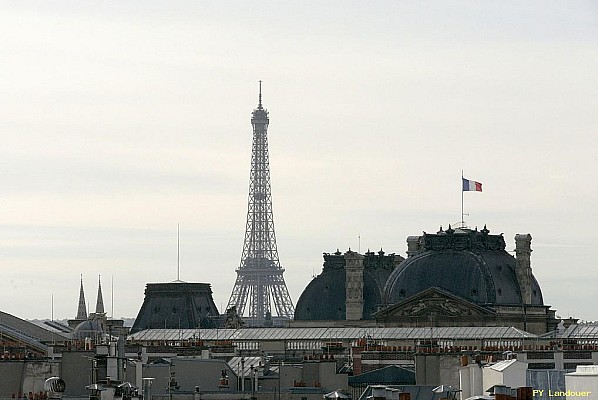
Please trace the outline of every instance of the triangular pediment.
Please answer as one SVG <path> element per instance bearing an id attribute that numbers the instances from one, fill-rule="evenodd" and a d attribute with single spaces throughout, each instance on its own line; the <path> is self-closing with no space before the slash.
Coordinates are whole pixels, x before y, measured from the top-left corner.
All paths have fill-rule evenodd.
<path id="1" fill-rule="evenodd" d="M 379 311 L 373 315 L 376 319 L 392 317 L 428 317 L 432 314 L 439 318 L 446 317 L 464 317 L 486 315 L 491 315 L 495 314 L 494 310 L 477 305 L 469 301 L 437 287 L 432 287 L 414 295 L 400 302 L 385 308 Z"/>

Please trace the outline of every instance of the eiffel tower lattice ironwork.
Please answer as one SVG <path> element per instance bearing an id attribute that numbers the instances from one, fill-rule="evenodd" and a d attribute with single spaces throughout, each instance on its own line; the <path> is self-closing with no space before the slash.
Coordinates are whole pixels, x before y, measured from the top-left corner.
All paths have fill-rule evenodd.
<path id="1" fill-rule="evenodd" d="M 277 316 L 293 318 L 294 312 L 294 307 L 283 277 L 284 270 L 280 264 L 277 248 L 272 209 L 267 131 L 269 122 L 268 111 L 262 106 L 261 81 L 260 80 L 259 102 L 257 108 L 253 111 L 251 121 L 253 128 L 252 156 L 246 229 L 240 265 L 237 271 L 237 278 L 227 308 L 236 307 L 238 315 L 243 316 L 249 302 L 249 316 L 255 325 L 261 325 L 272 315 L 271 300 L 274 304 Z"/>

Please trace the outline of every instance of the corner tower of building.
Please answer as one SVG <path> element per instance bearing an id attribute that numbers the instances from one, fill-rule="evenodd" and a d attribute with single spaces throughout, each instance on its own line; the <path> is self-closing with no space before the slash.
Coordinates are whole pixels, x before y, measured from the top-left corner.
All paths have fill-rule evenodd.
<path id="1" fill-rule="evenodd" d="M 364 267 L 363 262 L 364 256 L 350 250 L 344 254 L 345 262 L 345 283 L 346 293 L 345 297 L 346 307 L 346 320 L 361 320 L 363 317 L 363 311 L 364 301 L 363 297 L 364 279 Z"/>

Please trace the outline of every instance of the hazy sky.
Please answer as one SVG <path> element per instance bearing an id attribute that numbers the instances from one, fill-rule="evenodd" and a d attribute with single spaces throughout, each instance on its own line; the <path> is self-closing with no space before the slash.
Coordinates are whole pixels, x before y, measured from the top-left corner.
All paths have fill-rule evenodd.
<path id="1" fill-rule="evenodd" d="M 295 303 L 314 273 L 321 272 L 322 252 L 371 249 L 406 255 L 406 237 L 461 221 L 461 174 L 483 183 L 484 193 L 464 193 L 468 224 L 504 233 L 508 250 L 513 250 L 515 233 L 532 234 L 532 267 L 546 302 L 560 315 L 598 321 L 597 266 L 598 192 L 598 3 L 594 1 L 375 1 L 234 2 L 232 1 L 0 1 L 0 261 L 0 310 L 25 318 L 50 318 L 54 295 L 54 318 L 75 318 L 81 273 L 88 301 L 95 308 L 98 275 L 102 276 L 105 305 L 109 315 L 135 317 L 143 301 L 145 283 L 176 280 L 176 225 L 181 224 L 181 280 L 211 283 L 217 307 L 223 312 L 233 286 L 240 259 L 246 219 L 251 149 L 250 113 L 257 104 L 258 80 L 263 80 L 263 100 L 270 113 L 269 141 L 274 215 L 279 252 L 290 294 Z"/>

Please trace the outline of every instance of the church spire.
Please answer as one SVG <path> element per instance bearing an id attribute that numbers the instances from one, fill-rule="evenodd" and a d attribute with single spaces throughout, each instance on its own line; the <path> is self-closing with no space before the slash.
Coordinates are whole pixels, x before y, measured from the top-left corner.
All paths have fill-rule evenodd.
<path id="1" fill-rule="evenodd" d="M 86 304 L 83 285 L 82 274 L 81 275 L 80 294 L 79 298 L 78 309 L 76 319 L 79 320 L 87 320 L 87 313 Z"/>
<path id="2" fill-rule="evenodd" d="M 96 308 L 95 314 L 103 314 L 105 313 L 103 299 L 101 287 L 101 276 L 99 276 L 98 279 L 98 290 Z"/>

